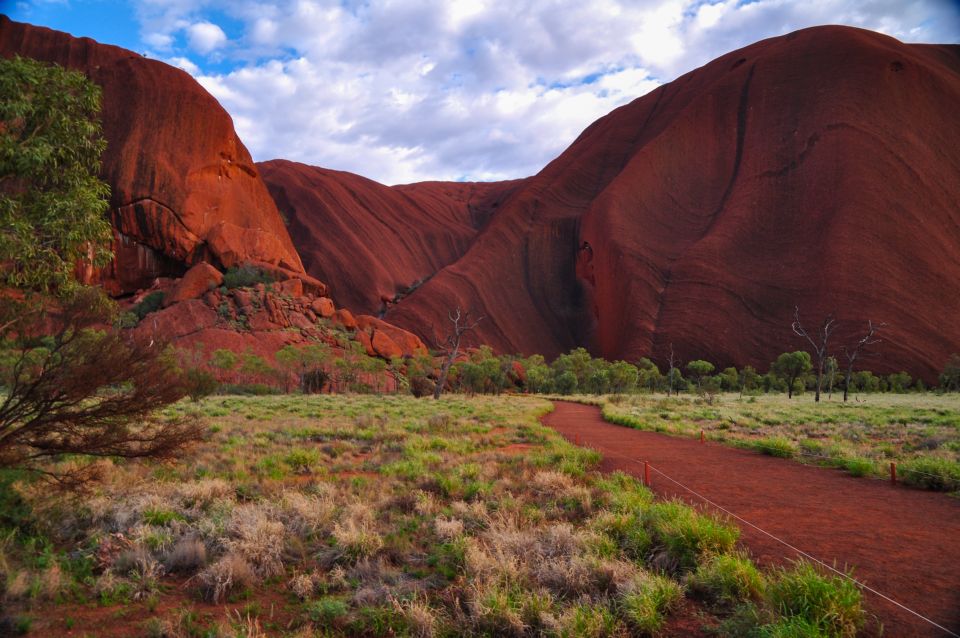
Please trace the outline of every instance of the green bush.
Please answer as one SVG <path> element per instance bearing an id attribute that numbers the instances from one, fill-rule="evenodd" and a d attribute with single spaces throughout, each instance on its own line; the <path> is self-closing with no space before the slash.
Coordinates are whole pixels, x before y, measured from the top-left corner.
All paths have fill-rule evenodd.
<path id="1" fill-rule="evenodd" d="M 613 513 L 609 512 L 596 518 L 592 527 L 612 540 L 625 555 L 634 560 L 641 561 L 645 559 L 652 545 L 652 540 L 650 534 L 644 525 L 641 515 L 637 513 Z"/>
<path id="2" fill-rule="evenodd" d="M 310 473 L 313 469 L 321 460 L 319 452 L 314 449 L 308 449 L 298 448 L 289 452 L 283 459 L 286 464 L 290 466 L 293 471 L 303 473 Z"/>
<path id="3" fill-rule="evenodd" d="M 308 615 L 313 622 L 322 623 L 326 625 L 332 624 L 339 619 L 347 615 L 348 611 L 348 605 L 342 600 L 331 597 L 324 597 L 307 604 L 307 611 Z"/>
<path id="4" fill-rule="evenodd" d="M 796 447 L 793 442 L 784 438 L 776 437 L 772 438 L 760 439 L 752 442 L 752 446 L 763 454 L 783 458 L 792 458 L 796 453 Z"/>
<path id="5" fill-rule="evenodd" d="M 620 602 L 621 614 L 634 629 L 645 634 L 657 632 L 665 622 L 667 612 L 683 595 L 680 587 L 677 583 L 665 576 L 651 574 L 638 581 L 636 588 L 622 597 Z"/>
<path id="6" fill-rule="evenodd" d="M 946 459 L 927 457 L 920 457 L 904 461 L 898 465 L 898 473 L 904 483 L 931 490 L 942 491 L 960 491 L 960 463 Z"/>
<path id="7" fill-rule="evenodd" d="M 173 521 L 185 521 L 186 519 L 183 515 L 176 511 L 159 509 L 148 509 L 143 511 L 143 519 L 145 523 L 156 526 L 163 526 Z"/>
<path id="8" fill-rule="evenodd" d="M 219 387 L 219 383 L 214 375 L 207 371 L 197 368 L 190 368 L 184 375 L 184 381 L 186 386 L 187 394 L 193 402 L 197 402 L 206 397 L 216 392 Z"/>
<path id="9" fill-rule="evenodd" d="M 867 476 L 874 473 L 876 468 L 875 464 L 872 460 L 860 457 L 854 457 L 843 460 L 843 466 L 846 471 L 852 475 L 858 477 Z"/>
<path id="10" fill-rule="evenodd" d="M 644 513 L 644 520 L 653 538 L 654 545 L 662 547 L 679 570 L 688 571 L 696 568 L 701 558 L 705 555 L 727 553 L 733 550 L 739 535 L 739 528 L 726 524 L 711 516 L 698 513 L 692 508 L 679 501 L 652 504 Z"/>
<path id="11" fill-rule="evenodd" d="M 690 579 L 690 586 L 692 590 L 715 602 L 722 603 L 737 603 L 747 599 L 760 600 L 764 590 L 764 579 L 750 558 L 728 554 L 712 556 L 707 562 L 701 562 Z"/>
<path id="12" fill-rule="evenodd" d="M 758 638 L 823 638 L 824 635 L 816 625 L 803 617 L 794 616 L 782 619 L 776 622 L 764 625 L 760 627 L 756 634 Z"/>
<path id="13" fill-rule="evenodd" d="M 788 622 L 774 632 L 766 635 L 787 636 L 800 636 L 813 635 L 843 638 L 855 636 L 865 620 L 865 613 L 862 607 L 861 592 L 852 581 L 838 575 L 822 576 L 811 563 L 801 561 L 788 569 L 781 569 L 768 585 L 768 600 L 774 611 Z M 800 628 L 806 631 L 812 626 L 820 633 L 811 634 L 799 632 Z"/>
<path id="14" fill-rule="evenodd" d="M 623 628 L 609 608 L 601 604 L 591 604 L 584 602 L 575 606 L 572 611 L 563 618 L 562 625 L 559 635 L 581 638 L 602 638 L 621 635 Z"/>
<path id="15" fill-rule="evenodd" d="M 161 309 L 165 296 L 164 291 L 156 291 L 149 294 L 130 310 L 136 316 L 138 320 L 142 320 L 147 315 Z"/>
<path id="16" fill-rule="evenodd" d="M 259 268 L 245 264 L 238 267 L 230 268 L 224 273 L 223 286 L 228 289 L 254 286 L 260 283 L 269 284 L 275 281 L 274 277 L 269 273 Z"/>

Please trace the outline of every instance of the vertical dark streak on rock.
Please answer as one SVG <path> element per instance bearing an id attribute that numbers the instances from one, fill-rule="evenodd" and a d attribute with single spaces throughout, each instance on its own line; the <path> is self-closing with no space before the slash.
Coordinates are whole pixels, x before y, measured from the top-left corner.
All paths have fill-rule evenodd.
<path id="1" fill-rule="evenodd" d="M 755 61 L 749 69 L 741 91 L 738 107 L 737 116 L 736 146 L 733 165 L 728 183 L 715 209 L 710 215 L 706 226 L 702 232 L 700 238 L 707 237 L 724 209 L 737 180 L 742 162 L 748 113 L 749 92 L 756 65 Z M 663 285 L 658 296 L 658 302 L 650 337 L 651 355 L 656 350 L 656 346 L 662 312 L 672 275 L 673 264 L 684 255 L 682 253 L 671 259 L 668 266 L 662 275 Z"/>

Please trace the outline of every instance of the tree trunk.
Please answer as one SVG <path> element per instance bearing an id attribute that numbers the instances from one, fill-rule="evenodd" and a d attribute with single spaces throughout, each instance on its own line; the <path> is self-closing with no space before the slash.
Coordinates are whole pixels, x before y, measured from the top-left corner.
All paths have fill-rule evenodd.
<path id="1" fill-rule="evenodd" d="M 820 356 L 820 362 L 818 368 L 816 389 L 815 398 L 815 402 L 819 402 L 821 393 L 822 386 L 823 372 L 823 360 Z"/>
<path id="2" fill-rule="evenodd" d="M 843 400 L 845 402 L 847 402 L 850 385 L 852 377 L 852 364 L 848 369 L 846 376 L 844 391 Z"/>
<path id="3" fill-rule="evenodd" d="M 450 369 L 457 355 L 459 346 L 459 338 L 453 348 L 448 355 L 441 368 L 435 387 L 433 397 L 437 401 L 440 397 Z"/>
<path id="4" fill-rule="evenodd" d="M 792 392 L 795 379 L 795 377 L 792 377 L 788 379 L 788 399 L 792 399 Z"/>

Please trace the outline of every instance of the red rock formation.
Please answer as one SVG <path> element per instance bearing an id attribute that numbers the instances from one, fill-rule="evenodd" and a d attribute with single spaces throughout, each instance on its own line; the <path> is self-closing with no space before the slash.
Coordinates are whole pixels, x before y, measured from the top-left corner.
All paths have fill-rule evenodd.
<path id="1" fill-rule="evenodd" d="M 388 311 L 386 319 L 425 337 L 444 330 L 448 310 L 459 305 L 485 317 L 474 338 L 501 351 L 554 355 L 581 343 L 609 358 L 665 357 L 671 343 L 681 359 L 706 358 L 721 366 L 750 364 L 765 368 L 778 353 L 805 346 L 789 330 L 794 305 L 810 325 L 833 311 L 842 324 L 835 343 L 838 348 L 869 320 L 887 322 L 881 356 L 865 364 L 883 373 L 904 368 L 931 381 L 950 353 L 960 350 L 960 121 L 960 46 L 907 45 L 877 33 L 844 27 L 818 27 L 763 41 L 722 57 L 621 108 L 591 125 L 564 154 L 512 190 L 462 256 Z M 404 282 L 454 257 L 468 235 L 464 216 L 442 227 L 460 230 L 448 244 L 434 238 L 418 244 L 399 220 L 415 219 L 417 228 L 435 229 L 415 199 L 370 199 L 390 191 L 351 176 L 288 165 L 263 170 L 282 208 L 300 220 L 301 250 L 340 242 L 363 250 L 350 257 L 330 247 L 322 276 L 356 288 L 367 309 L 385 285 Z M 378 272 L 375 277 L 333 272 L 337 269 Z M 435 243 L 438 261 L 422 261 Z M 354 238 L 344 229 L 354 225 L 364 229 Z M 389 209 L 385 223 L 376 216 Z"/>
<path id="2" fill-rule="evenodd" d="M 183 274 L 185 267 L 206 259 L 227 267 L 246 261 L 258 261 L 302 273 L 302 265 L 273 202 L 257 173 L 249 154 L 236 135 L 231 118 L 211 95 L 185 72 L 127 50 L 40 27 L 13 22 L 0 15 L 0 55 L 7 57 L 17 54 L 59 64 L 83 72 L 103 88 L 102 128 L 109 145 L 103 159 L 103 177 L 111 186 L 111 212 L 117 234 L 116 261 L 103 278 L 114 293 L 130 292 L 146 286 L 157 276 Z"/>
<path id="3" fill-rule="evenodd" d="M 356 312 L 380 313 L 396 298 L 406 295 L 439 270 L 459 258 L 493 212 L 521 182 L 485 183 L 442 183 L 434 182 L 388 187 L 351 173 L 329 170 L 283 160 L 274 160 L 256 165 L 288 223 L 307 272 L 329 284 L 335 302 Z"/>
<path id="4" fill-rule="evenodd" d="M 164 306 L 168 306 L 181 301 L 200 298 L 212 288 L 219 286 L 223 281 L 223 275 L 216 269 L 204 261 L 190 268 L 172 291 L 164 297 Z"/>

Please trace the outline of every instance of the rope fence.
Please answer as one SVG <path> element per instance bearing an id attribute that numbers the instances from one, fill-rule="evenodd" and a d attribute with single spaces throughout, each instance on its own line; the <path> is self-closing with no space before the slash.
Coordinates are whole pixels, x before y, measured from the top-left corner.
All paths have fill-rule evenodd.
<path id="1" fill-rule="evenodd" d="M 650 476 L 650 470 L 661 476 L 720 512 L 757 531 L 788 548 L 795 553 L 852 582 L 863 590 L 867 591 L 903 610 L 954 638 L 960 638 L 960 635 L 942 625 L 844 572 L 839 570 L 834 567 L 740 516 L 673 478 L 648 462 L 635 459 L 613 452 L 603 452 L 605 455 L 624 460 L 630 463 L 644 466 L 644 483 L 649 487 L 651 483 Z M 579 445 L 580 438 L 578 434 L 575 441 Z"/>

